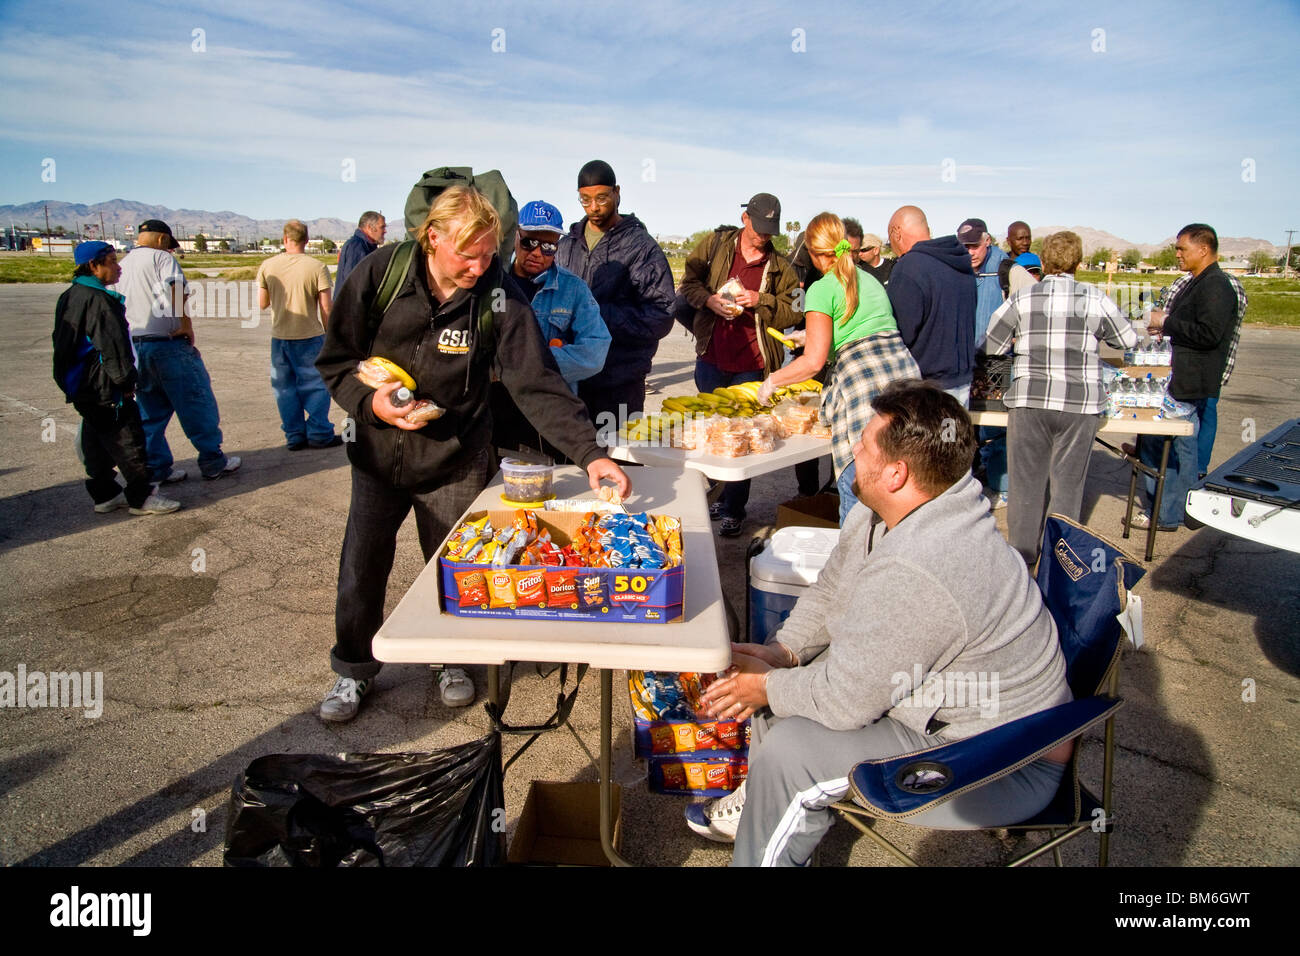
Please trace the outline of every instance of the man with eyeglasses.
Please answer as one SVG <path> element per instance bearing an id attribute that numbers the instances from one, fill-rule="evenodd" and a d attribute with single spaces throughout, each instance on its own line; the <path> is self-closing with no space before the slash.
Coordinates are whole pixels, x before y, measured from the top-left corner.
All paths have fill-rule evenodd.
<path id="1" fill-rule="evenodd" d="M 644 409 L 646 379 L 660 340 L 673 328 L 674 291 L 671 270 L 659 245 L 636 216 L 619 214 L 620 191 L 612 167 L 598 159 L 584 165 L 578 174 L 578 193 L 585 215 L 560 240 L 556 263 L 582 278 L 591 290 L 612 340 L 602 370 L 580 383 L 578 392 L 603 438 L 610 438 L 621 420 Z"/>
<path id="2" fill-rule="evenodd" d="M 531 302 L 541 333 L 562 376 L 576 395 L 579 383 L 602 370 L 611 339 L 593 295 L 581 278 L 555 263 L 558 244 L 564 230 L 559 208 L 543 201 L 532 201 L 520 210 L 511 275 Z M 501 383 L 493 384 L 492 411 L 496 428 L 495 443 L 502 448 L 530 447 L 556 454 L 515 405 Z"/>

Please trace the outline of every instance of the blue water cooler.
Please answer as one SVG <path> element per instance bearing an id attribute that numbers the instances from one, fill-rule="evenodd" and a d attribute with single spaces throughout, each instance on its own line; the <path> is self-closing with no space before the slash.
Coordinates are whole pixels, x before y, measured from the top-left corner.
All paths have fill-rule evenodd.
<path id="1" fill-rule="evenodd" d="M 765 643 L 787 617 L 797 600 L 817 578 L 838 541 L 840 530 L 836 528 L 788 527 L 775 531 L 762 550 L 749 560 L 749 608 L 750 637 L 752 641 Z"/>

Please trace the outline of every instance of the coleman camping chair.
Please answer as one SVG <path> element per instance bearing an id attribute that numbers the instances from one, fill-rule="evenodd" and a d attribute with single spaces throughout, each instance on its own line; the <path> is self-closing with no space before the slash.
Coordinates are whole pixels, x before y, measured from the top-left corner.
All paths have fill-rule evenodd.
<path id="1" fill-rule="evenodd" d="M 1018 867 L 1051 849 L 1057 866 L 1062 866 L 1059 845 L 1085 832 L 1100 832 L 1099 866 L 1107 865 L 1109 835 L 1113 824 L 1111 806 L 1115 713 L 1123 703 L 1118 697 L 1118 666 L 1124 629 L 1117 616 L 1126 611 L 1130 590 L 1146 573 L 1129 555 L 1079 524 L 1056 514 L 1047 517 L 1043 546 L 1035 577 L 1044 601 L 1057 626 L 1074 701 L 1002 725 L 971 737 L 926 751 L 866 761 L 854 767 L 850 775 L 852 801 L 840 801 L 832 809 L 907 865 L 918 864 L 872 827 L 873 820 L 888 819 L 910 824 L 919 813 L 1017 770 L 1104 721 L 1104 759 L 1100 799 L 1079 782 L 1077 746 L 1051 804 L 1032 819 L 993 826 L 973 825 L 969 828 L 1048 832 L 1049 839 L 1007 864 Z"/>

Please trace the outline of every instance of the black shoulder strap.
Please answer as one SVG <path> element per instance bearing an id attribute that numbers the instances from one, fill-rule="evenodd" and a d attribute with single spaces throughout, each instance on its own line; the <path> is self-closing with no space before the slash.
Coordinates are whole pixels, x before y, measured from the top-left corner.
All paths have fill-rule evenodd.
<path id="1" fill-rule="evenodd" d="M 1009 257 L 999 261 L 998 274 L 999 283 L 1004 299 L 1009 298 L 1010 292 L 1010 286 L 1009 275 L 1011 268 L 1015 265 L 1015 261 Z"/>
<path id="2" fill-rule="evenodd" d="M 496 345 L 494 327 L 493 303 L 494 295 L 480 297 L 478 304 L 478 334 L 475 341 L 476 357 L 480 361 L 489 359 L 494 355 Z M 505 296 L 504 281 L 504 274 L 499 257 L 493 259 L 495 287 L 501 289 L 501 296 Z"/>

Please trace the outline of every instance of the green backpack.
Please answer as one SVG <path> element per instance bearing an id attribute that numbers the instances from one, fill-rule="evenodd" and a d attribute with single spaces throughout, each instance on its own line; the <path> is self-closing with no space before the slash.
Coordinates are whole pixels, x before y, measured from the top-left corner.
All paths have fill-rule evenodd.
<path id="1" fill-rule="evenodd" d="M 434 200 L 447 188 L 458 185 L 473 186 L 483 192 L 496 210 L 502 224 L 502 243 L 493 267 L 500 282 L 504 262 L 508 260 L 513 251 L 518 219 L 518 206 L 499 171 L 493 170 L 475 175 L 471 167 L 444 167 L 427 170 L 412 188 L 406 200 L 404 218 L 407 234 L 412 236 L 423 223 Z M 367 318 L 370 337 L 372 343 L 384 316 L 398 290 L 405 281 L 419 247 L 415 240 L 408 239 L 401 242 L 385 270 Z M 486 296 L 479 302 L 478 313 L 479 333 L 475 358 L 480 360 L 491 356 L 495 348 L 492 303 Z"/>
<path id="2" fill-rule="evenodd" d="M 514 248 L 514 238 L 518 222 L 518 205 L 499 171 L 493 170 L 477 174 L 469 167 L 444 167 L 428 170 L 412 188 L 406 200 L 404 218 L 408 236 L 414 235 L 424 221 L 434 199 L 447 188 L 458 185 L 473 186 L 483 193 L 491 203 L 500 218 L 502 229 L 501 262 L 509 261 Z"/>

